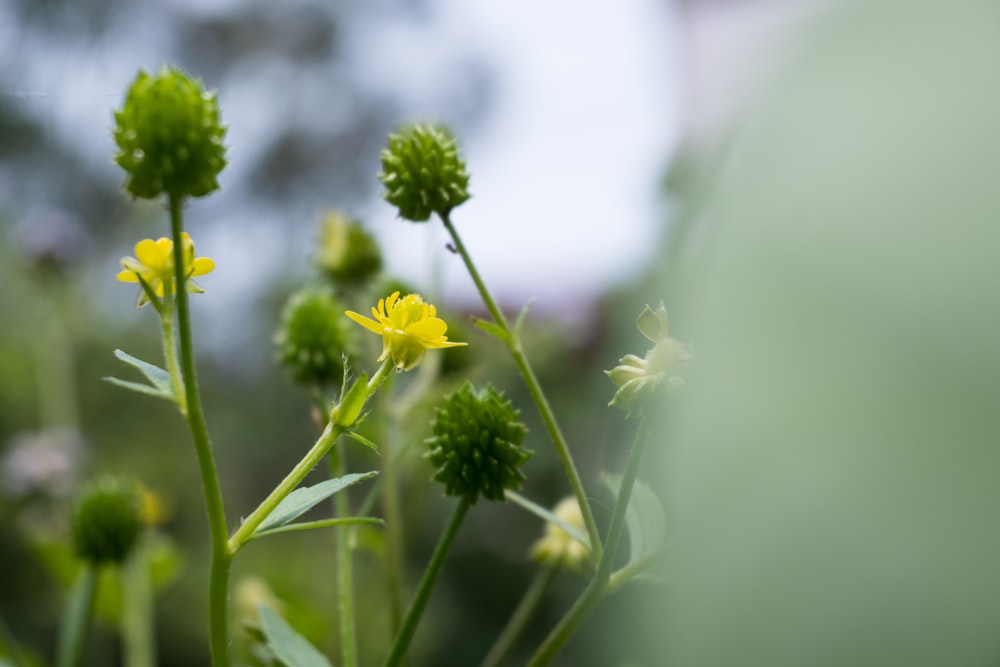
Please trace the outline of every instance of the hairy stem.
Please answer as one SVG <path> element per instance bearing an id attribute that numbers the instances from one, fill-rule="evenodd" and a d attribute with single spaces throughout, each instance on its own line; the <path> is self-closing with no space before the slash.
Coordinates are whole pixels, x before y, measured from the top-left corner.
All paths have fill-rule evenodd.
<path id="1" fill-rule="evenodd" d="M 256 529 L 288 494 L 294 490 L 330 449 L 341 432 L 334 427 L 332 423 L 328 423 L 324 430 L 313 446 L 288 474 L 242 523 L 229 540 L 228 551 L 235 555 L 244 544 L 248 542 Z"/>
<path id="2" fill-rule="evenodd" d="M 384 667 L 393 667 L 400 664 L 404 657 L 420 620 L 443 564 L 461 525 L 471 505 L 469 501 L 463 498 L 456 507 L 455 511 L 437 545 L 418 588 L 417 592 L 407 612 L 400 630 L 384 663 Z"/>
<path id="3" fill-rule="evenodd" d="M 599 558 L 602 551 L 602 544 L 596 522 L 588 499 L 571 453 L 553 412 L 522 348 L 518 331 L 513 331 L 485 284 L 448 215 L 442 215 L 441 219 L 450 235 L 453 242 L 495 323 L 503 329 L 507 335 L 507 347 L 525 382 L 552 440 L 567 479 L 581 509 L 595 558 Z"/>
<path id="4" fill-rule="evenodd" d="M 183 375 L 180 368 L 177 352 L 176 338 L 174 328 L 174 314 L 172 305 L 167 306 L 160 313 L 165 365 L 171 380 L 171 385 L 177 400 L 178 409 L 186 419 L 188 414 L 187 402 L 183 380 Z M 169 296 L 164 299 L 169 305 Z"/>
<path id="5" fill-rule="evenodd" d="M 212 550 L 209 589 L 209 623 L 212 663 L 214 667 L 228 667 L 230 660 L 228 629 L 228 583 L 231 560 L 223 501 L 216 466 L 198 387 L 191 332 L 191 320 L 186 283 L 187 279 L 183 248 L 182 198 L 170 194 L 169 201 L 175 273 L 174 278 L 182 375 L 188 411 L 186 415 L 194 441 L 201 477 L 210 530 Z"/>
<path id="6" fill-rule="evenodd" d="M 286 476 L 244 521 L 228 540 L 228 553 L 235 554 L 251 538 L 256 529 L 288 494 L 292 492 L 329 451 L 342 431 L 327 419 L 325 428 L 313 446 Z M 373 395 L 387 378 L 392 368 L 390 360 L 386 360 L 369 380 L 366 389 L 367 395 L 366 402 Z"/>

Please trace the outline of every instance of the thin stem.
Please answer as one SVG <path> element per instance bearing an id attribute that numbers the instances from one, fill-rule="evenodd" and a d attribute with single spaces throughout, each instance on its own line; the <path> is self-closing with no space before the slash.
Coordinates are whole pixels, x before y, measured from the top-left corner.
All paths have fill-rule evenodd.
<path id="1" fill-rule="evenodd" d="M 97 571 L 94 565 L 85 563 L 70 594 L 65 613 L 59 639 L 57 663 L 57 667 L 75 667 L 81 663 L 85 643 L 91 620 L 97 580 Z"/>
<path id="2" fill-rule="evenodd" d="M 123 567 L 123 606 L 120 618 L 120 629 L 123 646 L 123 664 L 127 667 L 154 667 L 156 660 L 155 644 L 153 638 L 153 595 L 149 567 L 149 547 L 146 540 L 142 540 Z"/>
<path id="3" fill-rule="evenodd" d="M 456 507 L 455 511 L 448 525 L 440 538 L 413 600 L 404 619 L 402 627 L 396 638 L 384 663 L 384 667 L 393 667 L 400 664 L 403 660 L 444 562 L 471 504 L 467 499 L 463 498 Z"/>
<path id="4" fill-rule="evenodd" d="M 330 449 L 342 431 L 329 421 L 313 446 L 288 474 L 244 521 L 228 540 L 228 552 L 234 556 L 244 544 L 249 541 L 256 529 L 285 497 L 294 490 Z M 368 399 L 387 379 L 391 370 L 391 360 L 387 359 L 369 380 L 366 389 Z"/>
<path id="5" fill-rule="evenodd" d="M 579 627 L 603 596 L 604 592 L 603 587 L 595 578 L 588 586 L 571 608 L 532 657 L 526 667 L 540 667 L 548 664 L 552 661 L 568 640 Z"/>
<path id="6" fill-rule="evenodd" d="M 623 532 L 626 512 L 642 458 L 648 441 L 648 435 L 644 419 L 641 419 L 622 480 L 609 529 L 604 551 L 598 563 L 597 571 L 592 581 L 567 613 L 552 631 L 528 663 L 528 667 L 541 667 L 551 662 L 601 599 L 609 592 L 609 581 L 614 558 Z"/>
<path id="7" fill-rule="evenodd" d="M 223 501 L 212 448 L 199 394 L 192 342 L 190 312 L 186 285 L 187 279 L 183 248 L 182 198 L 171 193 L 169 201 L 175 273 L 174 280 L 176 299 L 182 372 L 188 411 L 186 416 L 194 441 L 201 477 L 205 502 L 208 515 L 212 547 L 209 589 L 209 623 L 212 664 L 216 667 L 228 667 L 230 660 L 228 632 L 228 582 L 231 559 Z"/>
<path id="8" fill-rule="evenodd" d="M 380 477 L 379 493 L 387 524 L 385 534 L 386 541 L 385 564 L 389 601 L 390 623 L 390 636 L 394 636 L 400 629 L 403 611 L 402 594 L 402 570 L 404 539 L 404 522 L 400 504 L 397 471 L 397 461 L 392 448 L 399 433 L 398 422 L 399 418 L 394 412 L 388 412 L 389 418 L 381 423 L 385 424 L 382 440 L 384 451 L 381 458 L 382 470 Z M 383 393 L 379 398 L 383 407 L 388 402 Z"/>
<path id="9" fill-rule="evenodd" d="M 338 612 L 342 657 L 342 661 L 345 667 L 357 667 L 357 641 L 353 587 L 353 566 L 351 548 L 353 533 L 352 529 L 348 528 L 337 533 L 336 542 Z M 345 467 L 344 456 L 346 452 L 345 442 L 340 447 L 331 449 L 329 459 L 332 478 L 339 478 L 345 475 Z M 333 501 L 336 515 L 343 518 L 348 517 L 350 512 L 347 489 L 334 496 Z"/>
<path id="10" fill-rule="evenodd" d="M 288 474 L 245 520 L 229 539 L 228 550 L 234 556 L 245 543 L 249 541 L 256 529 L 288 494 L 294 490 L 330 449 L 341 432 L 329 422 L 313 446 Z"/>
<path id="11" fill-rule="evenodd" d="M 620 486 L 608 532 L 605 552 L 599 562 L 595 577 L 602 585 L 606 584 L 611 573 L 614 559 L 624 530 L 626 514 L 638 472 L 649 439 L 645 418 L 640 418 L 633 445 L 630 451 L 624 475 Z"/>
<path id="12" fill-rule="evenodd" d="M 172 388 L 177 400 L 178 407 L 183 416 L 187 418 L 188 411 L 184 385 L 176 348 L 176 338 L 174 330 L 174 319 L 173 308 L 170 306 L 163 309 L 160 313 L 165 365 L 170 377 Z"/>
<path id="13" fill-rule="evenodd" d="M 497 667 L 512 649 L 516 640 L 520 635 L 537 608 L 558 570 L 558 564 L 549 564 L 538 569 L 521 600 L 498 638 L 483 661 L 481 667 Z"/>
<path id="14" fill-rule="evenodd" d="M 541 386 L 536 377 L 521 346 L 519 333 L 512 330 L 502 312 L 486 286 L 455 228 L 451 223 L 449 215 L 445 214 L 441 218 L 452 240 L 495 323 L 507 333 L 507 346 L 526 384 L 552 440 L 568 481 L 581 509 L 595 558 L 601 557 L 602 547 L 599 530 L 571 453 Z"/>

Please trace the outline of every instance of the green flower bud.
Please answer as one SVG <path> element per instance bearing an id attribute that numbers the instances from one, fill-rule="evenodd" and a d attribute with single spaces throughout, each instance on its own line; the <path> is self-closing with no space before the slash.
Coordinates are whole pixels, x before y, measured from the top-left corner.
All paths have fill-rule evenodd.
<path id="1" fill-rule="evenodd" d="M 469 199 L 468 184 L 469 178 L 464 160 L 459 159 L 456 141 L 446 128 L 424 125 L 411 125 L 389 136 L 389 146 L 380 153 L 383 171 L 378 177 L 385 188 L 384 199 L 398 208 L 400 217 L 416 222 L 426 221 L 433 212 L 444 217 L 455 207 Z"/>
<path id="2" fill-rule="evenodd" d="M 315 261 L 320 270 L 336 283 L 346 285 L 360 285 L 368 282 L 380 272 L 382 267 L 382 256 L 375 238 L 368 234 L 360 223 L 336 212 L 329 212 L 324 215 L 321 223 L 319 248 Z"/>
<path id="3" fill-rule="evenodd" d="M 478 393 L 468 381 L 464 386 L 449 395 L 441 406 L 437 408 L 432 428 L 434 435 L 426 440 L 430 451 L 425 455 L 437 469 L 432 479 L 445 484 L 445 494 L 463 497 L 473 504 L 480 494 L 488 500 L 497 501 L 504 500 L 504 489 L 518 490 L 524 477 L 519 468 L 533 453 L 520 446 L 528 430 L 518 419 L 518 412 L 505 397 L 491 386 Z"/>
<path id="4" fill-rule="evenodd" d="M 275 336 L 279 362 L 288 368 L 294 381 L 301 384 L 327 383 L 341 380 L 344 370 L 343 356 L 348 350 L 349 334 L 342 317 L 343 309 L 328 291 L 312 288 L 306 288 L 292 295 L 288 300 L 282 314 L 280 326 Z"/>
<path id="5" fill-rule="evenodd" d="M 85 486 L 75 507 L 72 519 L 72 541 L 77 555 L 83 560 L 96 564 L 111 562 L 120 563 L 126 558 L 137 540 L 140 528 L 139 500 L 134 485 L 112 477 L 102 477 Z"/>
<path id="6" fill-rule="evenodd" d="M 224 139 L 225 129 L 220 123 L 219 108 L 215 93 L 205 91 L 200 81 L 175 68 L 165 66 L 155 77 L 141 70 L 129 89 L 122 109 L 115 112 L 114 138 L 120 150 L 114 161 L 128 173 L 124 188 L 135 197 L 154 198 L 163 193 L 177 197 L 202 197 L 220 188 L 216 177 L 226 165 Z"/>
<path id="7" fill-rule="evenodd" d="M 637 319 L 637 327 L 641 334 L 655 343 L 643 358 L 630 354 L 621 358 L 618 366 L 606 373 L 618 389 L 609 404 L 627 411 L 630 417 L 664 385 L 668 391 L 676 391 L 684 385 L 680 372 L 691 356 L 682 343 L 668 336 L 666 310 L 662 302 L 655 311 L 647 305 Z"/>

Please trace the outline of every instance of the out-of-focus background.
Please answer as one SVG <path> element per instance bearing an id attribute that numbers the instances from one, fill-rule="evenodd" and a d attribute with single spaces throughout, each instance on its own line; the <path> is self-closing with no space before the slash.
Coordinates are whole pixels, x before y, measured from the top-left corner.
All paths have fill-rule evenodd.
<path id="1" fill-rule="evenodd" d="M 981 637 L 998 610 L 975 591 L 994 591 L 996 580 L 983 575 L 997 542 L 982 521 L 994 499 L 984 472 L 995 469 L 986 408 L 997 386 L 975 372 L 995 360 L 983 332 L 992 330 L 991 226 L 987 121 L 993 108 L 989 3 L 669 0 L 610 3 L 313 2 L 11 0 L 0 7 L 0 614 L 8 631 L 48 658 L 72 565 L 66 550 L 66 510 L 81 481 L 103 470 L 133 474 L 160 498 L 156 613 L 158 665 L 207 665 L 204 607 L 206 524 L 185 424 L 166 406 L 100 381 L 123 371 L 110 352 L 117 347 L 152 361 L 160 354 L 154 315 L 134 309 L 135 288 L 114 282 L 119 260 L 142 238 L 167 234 L 162 204 L 128 200 L 113 162 L 112 117 L 136 71 L 175 63 L 218 90 L 230 151 L 221 191 L 187 206 L 187 227 L 216 268 L 193 303 L 201 378 L 231 523 L 250 511 L 314 439 L 309 399 L 274 363 L 273 332 L 287 295 L 318 278 L 312 264 L 321 212 L 335 208 L 362 220 L 383 246 L 386 280 L 402 281 L 437 302 L 468 349 L 440 356 L 442 377 L 402 425 L 402 442 L 415 443 L 403 463 L 407 592 L 411 592 L 449 510 L 418 451 L 434 401 L 466 375 L 506 389 L 531 429 L 525 495 L 551 506 L 568 492 L 523 385 L 498 347 L 465 319 L 483 309 L 437 223 L 405 224 L 379 199 L 378 156 L 388 132 L 405 121 L 438 121 L 453 127 L 469 165 L 473 198 L 453 216 L 490 285 L 510 313 L 534 298 L 527 343 L 605 522 L 612 499 L 600 495 L 599 472 L 619 469 L 632 426 L 606 405 L 614 389 L 600 371 L 645 348 L 633 322 L 642 305 L 667 299 L 673 334 L 695 345 L 692 385 L 647 472 L 666 463 L 665 496 L 677 551 L 674 605 L 623 625 L 629 611 L 663 599 L 664 589 L 628 588 L 605 602 L 557 661 L 570 665 L 739 664 L 914 664 L 913 655 L 944 657 L 966 628 L 965 661 L 927 664 L 988 664 Z M 477 506 L 450 559 L 413 647 L 414 664 L 476 665 L 533 574 L 527 553 L 542 527 L 518 508 Z M 237 560 L 233 612 L 265 587 L 287 608 L 291 622 L 329 655 L 336 655 L 332 534 L 310 533 L 255 543 Z M 380 540 L 366 532 L 357 556 L 361 647 L 367 663 L 379 659 L 388 637 Z M 579 591 L 582 581 L 562 574 L 509 664 L 521 664 Z M 123 604 L 111 594 L 101 601 L 89 664 L 119 663 L 114 619 Z M 889 598 L 932 613 L 903 622 Z M 930 389 L 888 404 L 879 402 L 924 379 Z M 947 532 L 948 548 L 914 539 L 930 516 L 927 536 Z M 349 461 L 355 470 L 379 465 L 361 450 Z M 913 651 L 878 653 L 894 641 Z M 954 429 L 962 405 L 968 430 Z M 921 455 L 906 447 L 923 436 Z"/>

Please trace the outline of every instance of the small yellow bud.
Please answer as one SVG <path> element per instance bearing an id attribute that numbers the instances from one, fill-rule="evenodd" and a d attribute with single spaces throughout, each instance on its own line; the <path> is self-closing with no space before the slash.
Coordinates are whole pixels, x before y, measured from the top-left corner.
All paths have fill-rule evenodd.
<path id="1" fill-rule="evenodd" d="M 554 523 L 547 523 L 543 536 L 533 545 L 531 553 L 533 559 L 544 563 L 563 566 L 572 571 L 579 572 L 590 557 L 587 547 L 573 537 L 565 530 Z M 582 532 L 586 530 L 582 513 L 575 497 L 568 497 L 557 504 L 553 511 L 558 518 Z"/>

